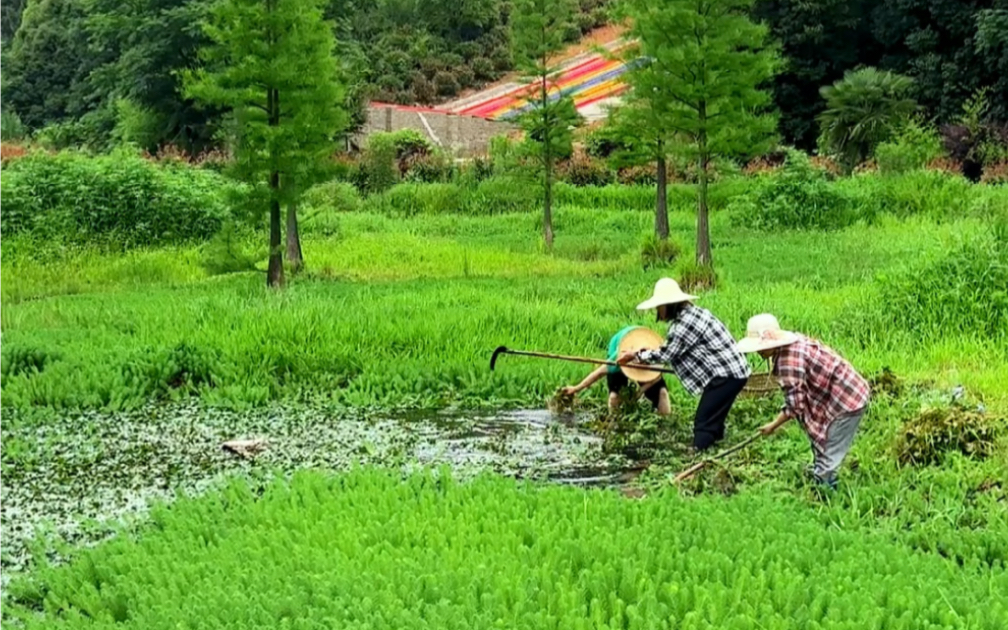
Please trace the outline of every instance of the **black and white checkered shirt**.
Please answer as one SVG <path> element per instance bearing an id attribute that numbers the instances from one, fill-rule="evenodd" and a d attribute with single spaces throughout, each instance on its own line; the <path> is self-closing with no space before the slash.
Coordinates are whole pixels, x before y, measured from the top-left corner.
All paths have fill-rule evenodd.
<path id="1" fill-rule="evenodd" d="M 679 316 L 670 326 L 665 344 L 657 350 L 642 350 L 637 355 L 637 359 L 644 364 L 665 363 L 672 367 L 686 389 L 694 395 L 700 395 L 713 378 L 720 377 L 746 379 L 752 374 L 747 362 L 736 346 L 736 342 L 722 322 L 707 310 L 692 304 L 686 304 Z"/>

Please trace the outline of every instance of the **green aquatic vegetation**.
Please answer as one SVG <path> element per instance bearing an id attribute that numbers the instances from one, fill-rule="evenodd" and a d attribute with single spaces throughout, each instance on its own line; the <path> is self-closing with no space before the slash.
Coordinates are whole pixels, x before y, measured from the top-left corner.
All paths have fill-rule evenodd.
<path id="1" fill-rule="evenodd" d="M 68 565 L 44 568 L 12 586 L 12 602 L 3 609 L 9 619 L 23 618 L 26 628 L 289 628 L 392 626 L 400 628 L 773 628 L 1002 628 L 1008 622 L 1007 573 L 914 553 L 879 536 L 826 529 L 792 503 L 763 494 L 686 500 L 668 492 L 629 502 L 615 493 L 536 485 L 487 476 L 460 483 L 445 469 L 406 476 L 365 469 L 332 478 L 310 471 L 260 487 L 239 480 L 201 499 L 183 499 L 153 512 L 151 525 L 138 537 L 121 536 L 83 553 Z"/>

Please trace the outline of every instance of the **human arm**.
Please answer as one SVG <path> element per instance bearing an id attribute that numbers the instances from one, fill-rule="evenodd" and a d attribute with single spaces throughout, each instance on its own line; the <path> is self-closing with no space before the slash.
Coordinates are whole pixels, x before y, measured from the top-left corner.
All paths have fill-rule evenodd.
<path id="1" fill-rule="evenodd" d="M 799 344 L 794 344 L 782 350 L 776 357 L 774 372 L 783 390 L 785 401 L 781 414 L 791 418 L 805 417 L 809 409 L 807 389 L 807 357 L 803 347 Z"/>
<path id="2" fill-rule="evenodd" d="M 760 432 L 765 436 L 770 435 L 793 418 L 784 411 L 781 411 L 774 420 L 760 428 Z"/>
<path id="3" fill-rule="evenodd" d="M 574 386 L 567 386 L 561 389 L 565 395 L 572 396 L 590 387 L 603 378 L 606 374 L 608 369 L 608 365 L 601 365 L 584 378 L 580 383 Z"/>

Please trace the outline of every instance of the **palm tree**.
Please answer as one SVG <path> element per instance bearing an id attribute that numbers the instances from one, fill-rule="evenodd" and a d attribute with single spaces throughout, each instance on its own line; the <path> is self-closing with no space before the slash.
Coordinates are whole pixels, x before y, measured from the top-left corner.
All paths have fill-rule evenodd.
<path id="1" fill-rule="evenodd" d="M 820 92 L 828 107 L 819 117 L 821 140 L 825 146 L 839 156 L 842 165 L 848 173 L 858 164 L 870 157 L 878 144 L 887 140 L 899 123 L 913 114 L 917 108 L 917 102 L 908 95 L 913 86 L 912 78 L 901 75 L 869 67 L 846 73 L 843 79 L 830 86 L 821 87 Z"/>

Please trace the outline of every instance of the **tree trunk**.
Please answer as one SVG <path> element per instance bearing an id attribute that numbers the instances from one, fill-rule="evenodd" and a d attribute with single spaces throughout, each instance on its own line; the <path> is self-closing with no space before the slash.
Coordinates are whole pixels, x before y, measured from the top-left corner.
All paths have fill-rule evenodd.
<path id="1" fill-rule="evenodd" d="M 279 200 L 273 198 L 270 203 L 270 243 L 267 279 L 267 285 L 271 287 L 281 287 L 285 284 L 281 238 L 281 210 Z M 277 172 L 272 172 L 270 178 L 271 188 L 275 188 L 280 176 Z"/>
<path id="2" fill-rule="evenodd" d="M 657 160 L 657 190 L 655 224 L 655 232 L 658 239 L 663 240 L 667 240 L 669 236 L 669 226 L 667 210 L 667 175 L 666 160 L 664 155 L 660 155 Z"/>
<path id="3" fill-rule="evenodd" d="M 547 251 L 551 252 L 554 238 L 552 224 L 551 204 L 552 200 L 552 177 L 551 130 L 548 118 L 548 103 L 547 78 L 545 73 L 542 77 L 541 93 L 543 122 L 544 180 L 544 213 L 543 218 L 544 240 Z M 544 72 L 546 67 L 546 60 L 544 55 Z"/>
<path id="4" fill-rule="evenodd" d="M 709 159 L 707 143 L 706 122 L 706 102 L 701 100 L 698 110 L 699 128 L 700 128 L 698 141 L 699 155 L 698 165 L 699 169 L 698 203 L 697 220 L 697 238 L 696 261 L 699 266 L 712 266 L 712 255 L 709 230 L 708 205 L 708 169 Z"/>
<path id="5" fill-rule="evenodd" d="M 286 225 L 287 255 L 287 260 L 292 274 L 298 273 L 303 267 L 303 257 L 300 243 L 298 226 L 297 211 L 297 204 L 290 203 L 287 210 Z"/>
<path id="6" fill-rule="evenodd" d="M 271 190 L 270 211 L 269 261 L 267 275 L 267 287 L 282 287 L 285 281 L 284 276 L 281 240 L 281 210 L 279 198 L 280 186 L 280 173 L 275 170 L 270 173 L 269 185 Z M 279 125 L 279 95 L 277 90 L 273 88 L 267 88 L 267 96 L 268 122 L 271 127 Z"/>

